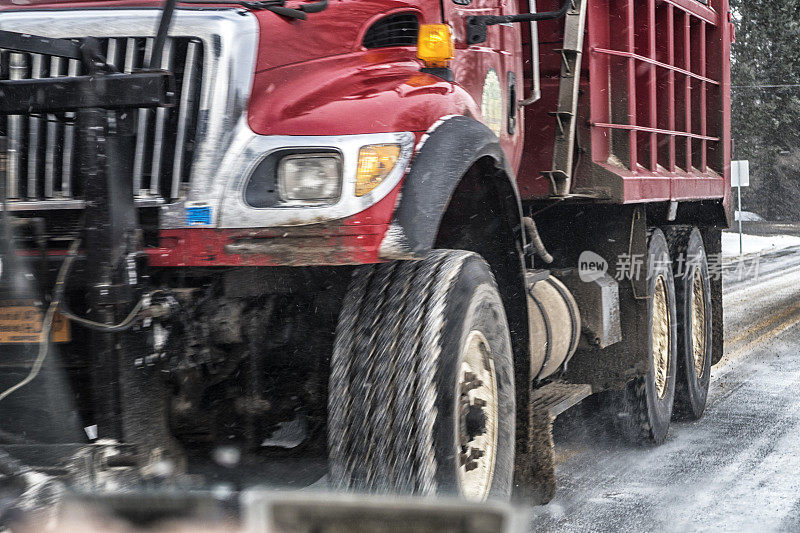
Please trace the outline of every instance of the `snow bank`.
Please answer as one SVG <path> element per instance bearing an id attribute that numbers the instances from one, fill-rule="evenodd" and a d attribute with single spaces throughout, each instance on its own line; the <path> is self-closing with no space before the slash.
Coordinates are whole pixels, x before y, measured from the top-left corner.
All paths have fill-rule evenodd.
<path id="1" fill-rule="evenodd" d="M 744 234 L 742 238 L 743 250 L 743 254 L 767 253 L 781 249 L 798 246 L 800 246 L 800 237 L 784 235 L 768 236 L 757 236 Z M 723 257 L 734 256 L 739 256 L 739 234 L 731 232 L 722 232 L 722 253 Z"/>
<path id="2" fill-rule="evenodd" d="M 766 221 L 763 217 L 753 212 L 747 211 L 734 211 L 734 220 L 737 221 L 741 218 L 742 221 Z"/>

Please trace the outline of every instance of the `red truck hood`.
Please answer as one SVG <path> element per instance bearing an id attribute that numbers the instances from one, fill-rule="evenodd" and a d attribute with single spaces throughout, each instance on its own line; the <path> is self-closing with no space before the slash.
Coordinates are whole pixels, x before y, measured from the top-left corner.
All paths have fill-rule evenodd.
<path id="1" fill-rule="evenodd" d="M 285 65 L 352 52 L 361 49 L 363 34 L 372 22 L 392 12 L 405 11 L 418 12 L 422 21 L 436 21 L 438 14 L 433 3 L 422 0 L 329 0 L 329 6 L 324 12 L 308 14 L 308 19 L 304 21 L 288 19 L 264 10 L 253 11 L 259 22 L 260 27 L 259 50 L 256 71 L 261 71 Z M 148 7 L 159 6 L 161 2 L 149 0 L 0 0 L 0 10 L 23 10 L 29 7 L 63 9 L 110 7 Z M 287 7 L 295 7 L 303 3 L 289 0 Z"/>

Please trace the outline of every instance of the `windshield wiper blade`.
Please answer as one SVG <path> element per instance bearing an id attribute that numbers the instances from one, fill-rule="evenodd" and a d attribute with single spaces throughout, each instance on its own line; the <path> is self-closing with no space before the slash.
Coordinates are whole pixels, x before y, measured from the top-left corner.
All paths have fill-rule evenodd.
<path id="1" fill-rule="evenodd" d="M 310 4 L 302 5 L 297 8 L 286 8 L 284 0 L 178 0 L 182 3 L 189 4 L 202 4 L 211 5 L 215 4 L 224 5 L 239 5 L 254 10 L 267 10 L 284 17 L 302 20 L 306 20 L 306 13 L 314 13 L 319 12 L 327 8 L 327 0 L 322 0 Z"/>
<path id="2" fill-rule="evenodd" d="M 317 13 L 325 10 L 328 6 L 328 0 L 321 0 L 314 2 L 300 5 L 296 8 L 306 13 Z"/>

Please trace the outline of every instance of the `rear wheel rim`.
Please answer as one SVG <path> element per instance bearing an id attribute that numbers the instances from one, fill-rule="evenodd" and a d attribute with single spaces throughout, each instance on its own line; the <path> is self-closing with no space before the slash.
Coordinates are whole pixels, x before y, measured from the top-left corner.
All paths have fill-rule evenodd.
<path id="1" fill-rule="evenodd" d="M 659 275 L 656 281 L 652 304 L 652 347 L 654 382 L 658 400 L 663 399 L 666 395 L 669 383 L 671 335 L 671 320 L 669 310 L 669 302 L 666 282 L 663 276 Z"/>
<path id="2" fill-rule="evenodd" d="M 469 333 L 462 353 L 460 370 L 458 431 L 459 441 L 456 455 L 459 489 L 464 498 L 474 501 L 482 501 L 487 499 L 493 481 L 498 439 L 498 393 L 494 362 L 489 344 L 484 335 L 480 331 L 474 330 Z"/>
<path id="3" fill-rule="evenodd" d="M 700 269 L 695 269 L 693 277 L 692 288 L 691 332 L 692 336 L 692 352 L 696 378 L 700 379 L 703 375 L 705 371 L 706 353 L 706 314 L 705 291 L 702 274 Z"/>

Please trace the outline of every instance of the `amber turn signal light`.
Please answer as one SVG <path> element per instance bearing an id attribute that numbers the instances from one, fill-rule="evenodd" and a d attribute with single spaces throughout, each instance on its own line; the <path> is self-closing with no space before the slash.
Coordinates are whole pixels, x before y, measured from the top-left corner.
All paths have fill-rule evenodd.
<path id="1" fill-rule="evenodd" d="M 382 183 L 391 172 L 400 155 L 400 146 L 395 144 L 384 144 L 380 145 L 371 145 L 365 146 L 360 149 L 357 169 L 355 195 L 359 197 L 366 195 Z"/>

